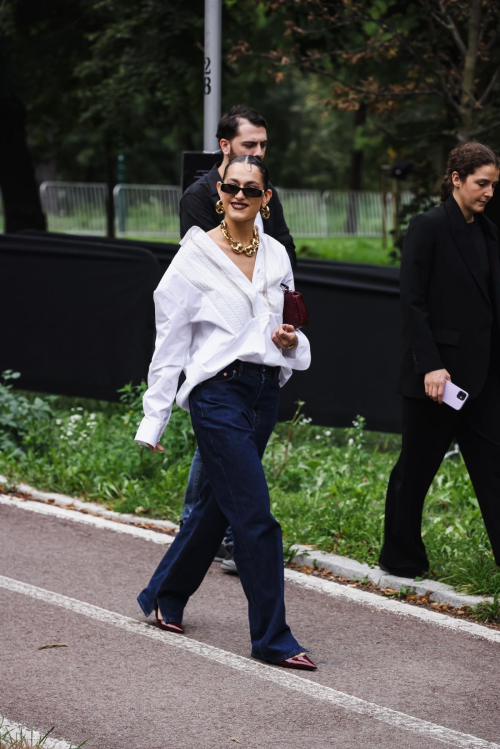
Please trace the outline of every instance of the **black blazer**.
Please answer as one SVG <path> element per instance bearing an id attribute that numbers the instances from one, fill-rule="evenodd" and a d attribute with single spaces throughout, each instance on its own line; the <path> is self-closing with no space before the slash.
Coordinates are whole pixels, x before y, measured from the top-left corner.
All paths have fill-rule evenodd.
<path id="1" fill-rule="evenodd" d="M 464 216 L 456 200 L 451 195 L 442 205 L 417 216 L 410 222 L 403 245 L 400 282 L 402 307 L 404 321 L 403 350 L 398 391 L 404 396 L 425 398 L 424 377 L 427 372 L 443 368 L 448 370 L 454 383 L 468 392 L 472 398 L 481 393 L 489 368 L 492 323 L 500 323 L 500 259 L 496 226 L 482 214 L 477 214 L 475 219 L 480 221 L 487 242 L 493 297 L 490 301 L 484 274 Z"/>
<path id="2" fill-rule="evenodd" d="M 218 165 L 214 165 L 210 171 L 187 188 L 180 201 L 180 225 L 181 237 L 183 237 L 192 226 L 197 226 L 207 232 L 219 225 L 224 216 L 215 212 L 215 205 L 219 198 L 216 186 L 220 178 L 218 170 Z M 269 182 L 269 187 L 273 192 L 269 205 L 270 211 L 270 218 L 263 220 L 265 232 L 284 245 L 290 258 L 292 269 L 296 267 L 295 245 L 284 218 L 283 209 L 275 188 Z"/>

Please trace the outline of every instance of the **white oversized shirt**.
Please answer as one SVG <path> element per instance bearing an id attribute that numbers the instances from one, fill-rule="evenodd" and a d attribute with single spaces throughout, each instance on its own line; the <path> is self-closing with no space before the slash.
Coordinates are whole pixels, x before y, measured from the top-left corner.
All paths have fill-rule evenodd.
<path id="1" fill-rule="evenodd" d="M 177 405 L 189 411 L 189 394 L 196 385 L 210 378 L 236 359 L 271 366 L 281 366 L 280 381 L 281 387 L 291 377 L 292 369 L 303 370 L 309 367 L 311 358 L 309 342 L 301 331 L 297 331 L 299 342 L 296 348 L 285 351 L 277 348 L 271 339 L 272 332 L 282 321 L 284 297 L 281 282 L 294 289 L 293 275 L 288 255 L 283 245 L 265 233 L 259 232 L 260 244 L 251 281 L 202 229 L 193 226 L 182 240 L 181 245 L 154 294 L 156 317 L 156 345 L 148 376 L 148 389 L 143 398 L 144 416 L 134 440 L 140 444 L 157 445 L 169 420 L 181 370 L 185 372 L 186 378 L 176 397 Z"/>

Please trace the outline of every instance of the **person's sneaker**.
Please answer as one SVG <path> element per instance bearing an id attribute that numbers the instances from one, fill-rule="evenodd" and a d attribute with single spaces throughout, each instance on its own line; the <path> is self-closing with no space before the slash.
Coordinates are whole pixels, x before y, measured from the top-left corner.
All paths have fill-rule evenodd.
<path id="1" fill-rule="evenodd" d="M 230 574 L 234 574 L 238 575 L 237 567 L 233 557 L 233 547 L 225 547 L 226 557 L 222 560 L 221 565 L 221 570 L 225 572 Z"/>
<path id="2" fill-rule="evenodd" d="M 215 562 L 222 562 L 226 559 L 228 552 L 227 547 L 223 544 L 221 544 L 218 551 L 215 556 L 214 559 Z"/>

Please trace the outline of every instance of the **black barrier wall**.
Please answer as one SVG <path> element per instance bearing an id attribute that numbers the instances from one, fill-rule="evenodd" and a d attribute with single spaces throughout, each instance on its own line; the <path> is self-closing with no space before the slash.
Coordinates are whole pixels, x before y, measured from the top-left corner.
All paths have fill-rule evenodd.
<path id="1" fill-rule="evenodd" d="M 152 295 L 162 274 L 158 262 L 148 250 L 134 247 L 93 248 L 90 244 L 83 250 L 69 238 L 64 244 L 46 242 L 30 237 L 3 235 L 0 241 L 0 262 L 2 281 L 0 300 L 1 337 L 0 344 L 0 372 L 9 369 L 21 372 L 19 387 L 36 391 L 113 400 L 117 398 L 116 390 L 129 381 L 140 382 L 147 370 L 154 346 L 154 308 Z"/>
<path id="2" fill-rule="evenodd" d="M 179 245 L 41 233 L 0 236 L 0 262 L 2 270 L 0 372 L 9 368 L 22 373 L 18 386 L 28 390 L 113 400 L 117 398 L 116 390 L 128 382 L 138 383 L 146 377 L 154 343 L 153 292 Z M 311 342 L 312 366 L 305 372 L 296 372 L 281 392 L 280 420 L 292 417 L 297 399 L 305 402 L 304 412 L 318 425 L 349 426 L 358 413 L 366 418 L 369 430 L 400 431 L 400 405 L 396 387 L 399 364 L 401 320 L 399 301 L 398 269 L 364 265 L 299 259 L 295 283 L 306 299 L 312 322 L 305 331 Z"/>

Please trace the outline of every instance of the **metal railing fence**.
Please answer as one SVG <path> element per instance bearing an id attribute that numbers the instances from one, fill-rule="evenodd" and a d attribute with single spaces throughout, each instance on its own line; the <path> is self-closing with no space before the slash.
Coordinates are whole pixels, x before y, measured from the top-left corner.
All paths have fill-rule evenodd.
<path id="1" fill-rule="evenodd" d="M 303 237 L 327 237 L 326 212 L 320 191 L 277 188 L 278 194 L 283 207 L 284 215 L 292 236 Z"/>
<path id="2" fill-rule="evenodd" d="M 106 185 L 102 183 L 43 182 L 40 187 L 40 196 L 43 209 L 47 217 L 47 227 L 49 231 L 102 235 L 106 234 Z"/>
<path id="3" fill-rule="evenodd" d="M 327 191 L 322 195 L 326 217 L 327 235 L 340 237 L 345 236 L 376 236 L 382 234 L 382 194 L 370 192 L 365 193 L 355 192 Z M 390 206 L 387 211 L 389 215 Z"/>
<path id="4" fill-rule="evenodd" d="M 358 192 L 334 190 L 323 192 L 313 190 L 279 189 L 279 195 L 283 206 L 285 218 L 292 235 L 296 237 L 326 238 L 345 237 L 377 237 L 382 235 L 382 193 L 363 191 Z M 178 186 L 119 184 L 113 190 L 117 236 L 158 236 L 179 238 L 179 205 L 182 192 Z M 43 182 L 40 188 L 42 205 L 47 217 L 49 230 L 75 233 L 106 234 L 106 184 L 99 183 Z M 387 228 L 392 227 L 392 197 L 388 193 L 386 207 Z M 402 205 L 411 201 L 411 192 L 401 192 L 400 198 Z"/>
<path id="5" fill-rule="evenodd" d="M 117 235 L 122 236 L 135 236 L 133 235 L 179 237 L 179 204 L 181 196 L 180 187 L 170 186 L 123 184 L 117 184 L 113 190 L 117 223 Z"/>

